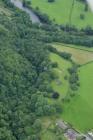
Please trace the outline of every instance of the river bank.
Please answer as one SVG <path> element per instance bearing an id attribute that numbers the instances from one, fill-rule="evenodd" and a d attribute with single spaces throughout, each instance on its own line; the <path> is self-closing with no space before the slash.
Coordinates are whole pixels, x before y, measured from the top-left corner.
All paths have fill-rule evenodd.
<path id="1" fill-rule="evenodd" d="M 88 3 L 93 13 L 93 0 L 87 0 Z"/>
<path id="2" fill-rule="evenodd" d="M 18 8 L 24 11 L 28 14 L 29 14 L 30 18 L 33 24 L 34 23 L 39 23 L 40 24 L 41 23 L 39 18 L 38 17 L 32 10 L 28 8 L 23 6 L 22 2 L 19 0 L 10 0 L 11 2 L 12 3 Z"/>

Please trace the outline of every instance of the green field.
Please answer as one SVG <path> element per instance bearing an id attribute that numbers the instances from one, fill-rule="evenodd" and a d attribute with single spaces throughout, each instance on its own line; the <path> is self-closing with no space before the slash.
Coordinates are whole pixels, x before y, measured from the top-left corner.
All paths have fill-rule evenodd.
<path id="1" fill-rule="evenodd" d="M 78 130 L 84 132 L 88 131 L 89 129 L 93 129 L 93 85 L 92 87 L 93 81 L 93 62 L 91 62 L 91 63 L 83 65 L 79 68 L 79 69 L 80 87 L 77 92 L 77 95 L 71 99 L 69 103 L 65 102 L 63 106 L 63 112 L 60 117 L 74 126 L 73 127 Z M 69 84 L 68 81 L 65 81 L 64 78 L 65 75 L 68 75 L 68 71 L 67 70 L 70 66 L 71 68 L 71 63 L 63 59 L 59 56 L 53 53 L 51 53 L 50 57 L 52 62 L 57 62 L 58 64 L 58 68 L 55 69 L 55 72 L 59 78 L 59 81 L 61 81 L 61 83 L 59 86 L 56 81 L 54 81 L 52 82 L 52 86 L 54 90 L 60 93 L 60 97 L 58 101 L 62 99 L 68 92 L 69 88 Z M 55 48 L 59 47 L 59 52 L 60 51 L 61 51 L 60 49 L 63 48 L 63 50 L 67 50 L 71 49 L 71 52 L 74 53 L 75 58 L 78 54 L 80 57 L 80 58 L 84 57 L 84 59 L 77 59 L 80 64 L 82 61 L 82 64 L 87 63 L 87 58 L 90 63 L 91 59 L 88 59 L 90 57 L 86 57 L 90 54 L 92 54 L 92 59 L 93 61 L 93 55 L 91 51 L 93 50 L 80 50 L 80 46 L 79 49 L 72 47 L 67 47 L 60 45 Z M 75 51 L 76 49 L 76 53 Z"/>
<path id="2" fill-rule="evenodd" d="M 79 130 L 84 131 L 84 132 L 90 129 L 93 129 L 93 75 L 92 77 L 93 73 L 93 63 L 91 63 L 81 67 L 80 70 L 79 76 L 80 78 L 80 88 L 78 92 L 78 95 L 73 98 L 70 102 L 71 103 L 66 103 L 64 106 L 64 112 L 62 116 L 62 118 L 63 118 L 70 123 L 76 128 Z"/>
<path id="3" fill-rule="evenodd" d="M 50 56 L 51 61 L 53 62 L 57 62 L 58 64 L 58 68 L 53 69 L 54 73 L 55 71 L 55 76 L 56 74 L 58 78 L 51 83 L 52 86 L 54 90 L 60 93 L 60 99 L 62 99 L 66 94 L 68 92 L 69 86 L 68 80 L 65 80 L 64 78 L 65 76 L 69 76 L 68 73 L 67 69 L 71 67 L 71 63 L 63 59 L 59 56 L 53 53 L 51 53 Z"/>
<path id="4" fill-rule="evenodd" d="M 55 0 L 55 2 L 54 3 L 50 3 L 46 1 L 48 0 L 32 0 L 31 2 L 33 7 L 35 7 L 33 8 L 39 7 L 40 11 L 47 14 L 52 20 L 55 19 L 55 22 L 59 24 L 69 24 L 69 18 L 70 12 L 72 5 L 72 1 L 74 0 Z M 75 2 L 72 15 L 72 24 L 75 25 L 75 26 L 80 28 L 81 27 L 87 27 L 85 26 L 89 25 L 93 27 L 93 15 L 90 9 L 89 8 L 87 12 L 85 12 L 84 7 L 85 9 L 85 5 L 82 3 L 75 0 Z M 85 18 L 83 19 L 84 20 L 80 19 L 80 14 L 83 14 Z"/>
<path id="5" fill-rule="evenodd" d="M 63 44 L 54 44 L 53 47 L 54 47 L 59 51 L 70 53 L 72 54 L 72 60 L 77 63 L 82 65 L 83 64 L 93 61 L 93 52 L 91 51 L 93 51 L 90 47 L 90 51 L 89 48 L 87 51 L 85 47 L 82 47 L 78 46 L 80 47 L 76 46 L 71 46 L 70 44 L 70 46 Z"/>

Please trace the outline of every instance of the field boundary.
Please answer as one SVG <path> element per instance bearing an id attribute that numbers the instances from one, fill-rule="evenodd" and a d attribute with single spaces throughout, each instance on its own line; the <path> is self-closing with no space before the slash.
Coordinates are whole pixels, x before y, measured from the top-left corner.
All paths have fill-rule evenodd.
<path id="1" fill-rule="evenodd" d="M 72 22 L 72 16 L 75 3 L 75 0 L 73 0 L 72 3 L 70 10 L 69 17 L 69 23 L 71 26 Z"/>
<path id="2" fill-rule="evenodd" d="M 52 45 L 63 45 L 65 47 L 74 48 L 72 49 L 80 50 L 91 53 L 92 55 L 93 51 L 86 50 L 81 48 L 75 48 L 74 46 L 70 46 L 67 44 L 61 43 L 57 43 Z M 91 63 L 93 63 L 93 60 L 92 60 L 88 62 L 83 64 L 80 64 L 80 67 L 82 67 Z"/>
<path id="3" fill-rule="evenodd" d="M 93 50 L 89 51 L 91 50 L 81 49 L 83 48 L 77 48 L 76 46 L 76 48 L 73 46 L 69 46 L 70 44 L 59 43 L 57 42 L 54 44 L 53 42 L 53 45 L 56 45 L 56 44 L 59 45 L 64 45 L 64 47 L 67 47 L 76 49 L 88 52 L 93 53 Z M 87 48 L 90 48 L 88 47 L 84 46 Z M 73 43 L 72 45 L 74 45 Z"/>
<path id="4" fill-rule="evenodd" d="M 79 66 L 81 67 L 85 66 L 89 64 L 93 63 L 93 59 L 92 61 L 86 63 Z"/>

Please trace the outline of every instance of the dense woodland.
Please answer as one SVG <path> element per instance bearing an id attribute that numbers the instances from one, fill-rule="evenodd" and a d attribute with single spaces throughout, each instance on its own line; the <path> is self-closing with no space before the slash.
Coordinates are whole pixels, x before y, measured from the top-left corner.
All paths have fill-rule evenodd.
<path id="1" fill-rule="evenodd" d="M 81 45 L 85 45 L 90 47 L 93 46 L 93 39 L 90 34 L 93 34 L 93 30 L 89 28 L 83 29 L 79 31 L 79 30 L 74 27 L 65 26 L 67 27 L 60 26 L 60 27 L 51 23 L 50 25 L 46 24 L 41 25 L 35 24 L 33 25 L 30 20 L 29 16 L 25 13 L 17 9 L 7 0 L 2 0 L 4 7 L 11 11 L 11 15 L 9 17 L 5 14 L 0 14 L 0 140 L 40 140 L 40 132 L 42 128 L 42 123 L 40 117 L 42 116 L 46 116 L 62 112 L 61 107 L 56 104 L 52 104 L 48 102 L 48 98 L 52 98 L 51 97 L 53 90 L 50 85 L 50 83 L 54 76 L 51 70 L 52 65 L 49 59 L 49 51 L 51 51 L 47 43 L 56 42 L 64 42 L 68 43 Z M 77 83 L 78 76 L 76 74 L 76 66 L 73 72 L 73 69 L 69 69 L 69 73 L 75 73 L 70 78 L 70 83 Z M 61 55 L 64 59 L 70 59 L 72 55 L 63 53 L 59 55 Z M 76 87 L 71 87 L 74 88 Z"/>
<path id="2" fill-rule="evenodd" d="M 0 15 L 0 139 L 3 140 L 34 140 L 39 139 L 40 130 L 42 129 L 41 124 L 41 122 L 39 118 L 41 116 L 55 114 L 57 110 L 56 109 L 53 105 L 48 103 L 47 96 L 51 96 L 48 94 L 51 92 L 51 88 L 49 84 L 51 80 L 50 61 L 49 63 L 48 56 L 49 52 L 47 50 L 45 44 L 41 41 L 36 41 L 39 40 L 35 37 L 38 37 L 41 31 L 40 30 L 36 30 L 29 19 L 29 16 L 22 12 L 17 10 L 12 5 L 6 6 L 6 4 L 5 3 L 5 7 L 12 11 L 11 17 L 7 17 L 6 15 Z"/>

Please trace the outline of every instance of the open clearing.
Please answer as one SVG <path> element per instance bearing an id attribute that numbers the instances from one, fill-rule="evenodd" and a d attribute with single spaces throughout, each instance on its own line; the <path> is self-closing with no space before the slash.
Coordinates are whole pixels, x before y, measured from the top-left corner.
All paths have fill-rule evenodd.
<path id="1" fill-rule="evenodd" d="M 87 50 L 89 51 L 85 50 L 81 50 L 80 48 L 77 48 L 69 46 L 68 47 L 65 45 L 60 45 L 62 44 L 58 45 L 60 44 L 56 44 L 52 46 L 55 47 L 58 51 L 71 53 L 72 55 L 72 60 L 77 63 L 81 65 L 89 62 L 93 61 L 93 52 L 90 50 L 91 51 Z"/>
<path id="2" fill-rule="evenodd" d="M 62 105 L 63 111 L 63 112 L 60 117 L 61 118 L 73 125 L 74 128 L 75 126 L 75 129 L 82 131 L 80 132 L 85 132 L 89 130 L 89 129 L 93 129 L 93 84 L 92 86 L 93 82 L 93 62 L 84 65 L 79 68 L 79 69 L 80 87 L 78 91 L 76 96 L 71 98 L 70 102 L 66 102 Z M 67 94 L 69 88 L 69 84 L 68 81 L 65 81 L 64 78 L 65 75 L 69 75 L 68 74 L 67 70 L 69 66 L 70 68 L 71 66 L 70 62 L 67 61 L 63 59 L 59 56 L 53 53 L 51 53 L 50 57 L 52 62 L 57 62 L 58 64 L 58 68 L 54 69 L 54 70 L 59 78 L 58 78 L 60 82 L 62 83 L 58 85 L 56 81 L 53 81 L 52 84 L 54 90 L 60 93 L 60 98 L 57 100 L 55 101 L 61 103 L 61 99 Z M 78 51 L 82 51 L 77 49 L 76 49 Z M 89 51 L 88 53 L 90 53 Z"/>
<path id="3" fill-rule="evenodd" d="M 70 102 L 71 103 L 65 103 L 64 107 L 64 111 L 62 116 L 64 119 L 72 124 L 73 124 L 73 126 L 79 130 L 84 131 L 84 132 L 90 129 L 93 129 L 93 75 L 92 77 L 93 73 L 93 63 L 91 63 L 86 65 L 85 65 L 80 68 L 80 74 L 79 72 L 80 82 L 80 88 L 78 92 L 78 95 L 73 98 Z"/>
<path id="4" fill-rule="evenodd" d="M 71 67 L 71 63 L 70 62 L 63 59 L 59 56 L 57 54 L 51 53 L 50 56 L 51 61 L 53 62 L 57 62 L 58 64 L 58 68 L 55 68 L 53 69 L 55 73 L 55 76 L 56 74 L 58 78 L 51 83 L 51 84 L 53 88 L 53 89 L 59 93 L 60 93 L 60 99 L 62 99 L 66 94 L 69 88 L 69 84 L 67 79 L 66 81 L 64 78 L 65 76 L 69 76 L 68 73 L 67 69 Z"/>
<path id="5" fill-rule="evenodd" d="M 32 0 L 31 2 L 33 7 L 35 7 L 33 8 L 39 7 L 40 11 L 47 14 L 52 20 L 55 19 L 55 22 L 59 24 L 69 24 L 69 20 L 70 12 L 72 5 L 72 1 L 74 0 L 55 0 L 55 2 L 51 3 L 47 2 L 47 0 Z M 87 12 L 85 12 L 84 8 L 85 10 L 85 5 L 81 2 L 75 0 L 75 2 L 72 15 L 72 24 L 76 26 L 77 27 L 81 28 L 82 27 L 87 27 L 85 26 L 89 25 L 93 27 L 93 14 L 89 8 Z M 84 15 L 84 19 L 80 19 L 80 14 L 83 14 Z"/>

